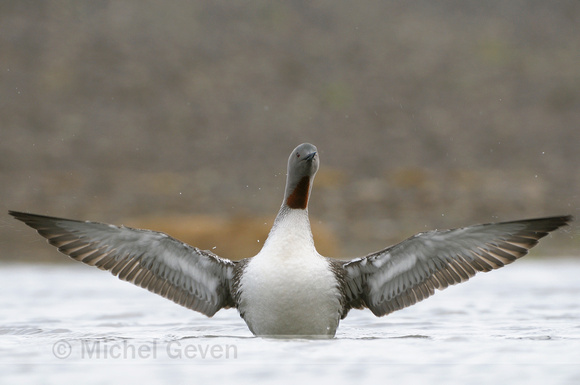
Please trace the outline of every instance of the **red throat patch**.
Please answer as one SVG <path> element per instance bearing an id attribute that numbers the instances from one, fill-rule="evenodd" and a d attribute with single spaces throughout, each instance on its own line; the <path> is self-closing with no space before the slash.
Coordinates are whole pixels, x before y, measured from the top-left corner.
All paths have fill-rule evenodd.
<path id="1" fill-rule="evenodd" d="M 308 203 L 310 182 L 310 177 L 304 176 L 298 183 L 293 191 L 287 199 L 286 203 L 290 208 L 295 209 L 306 209 Z"/>

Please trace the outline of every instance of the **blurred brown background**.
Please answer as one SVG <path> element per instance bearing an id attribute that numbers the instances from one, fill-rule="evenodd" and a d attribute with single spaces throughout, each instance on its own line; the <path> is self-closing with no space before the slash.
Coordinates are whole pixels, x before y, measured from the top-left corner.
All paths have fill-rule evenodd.
<path id="1" fill-rule="evenodd" d="M 475 223 L 559 214 L 580 213 L 580 1 L 549 1 L 315 1 L 175 1 L 3 0 L 0 4 L 0 256 L 1 260 L 60 260 L 38 235 L 6 215 L 8 209 L 159 229 L 228 258 L 250 257 L 261 245 L 282 200 L 287 156 L 296 145 L 307 141 L 319 146 L 322 166 L 315 183 L 310 210 L 321 253 L 344 258 L 360 256 L 427 229 L 465 226 Z M 575 225 L 542 243 L 544 254 L 575 254 L 579 244 Z"/>

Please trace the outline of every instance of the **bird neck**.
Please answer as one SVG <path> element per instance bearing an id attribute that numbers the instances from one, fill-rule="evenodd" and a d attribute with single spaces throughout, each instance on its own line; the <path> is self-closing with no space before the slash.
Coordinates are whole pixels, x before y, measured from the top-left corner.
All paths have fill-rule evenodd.
<path id="1" fill-rule="evenodd" d="M 308 213 L 308 209 L 291 209 L 288 205 L 283 204 L 274 222 L 264 246 L 265 247 L 280 243 L 289 245 L 296 244 L 307 244 L 314 248 L 314 244 L 311 229 Z"/>
<path id="2" fill-rule="evenodd" d="M 305 210 L 307 209 L 309 197 L 311 189 L 311 178 L 308 176 L 304 176 L 292 185 L 288 180 L 283 204 L 284 205 L 291 209 L 300 209 Z"/>

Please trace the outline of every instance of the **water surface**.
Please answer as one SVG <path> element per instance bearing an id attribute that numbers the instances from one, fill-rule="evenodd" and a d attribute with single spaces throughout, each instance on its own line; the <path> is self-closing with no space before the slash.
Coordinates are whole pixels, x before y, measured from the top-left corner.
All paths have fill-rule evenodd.
<path id="1" fill-rule="evenodd" d="M 580 384 L 580 262 L 572 259 L 521 260 L 501 270 L 479 275 L 468 282 L 448 289 L 414 306 L 381 318 L 374 317 L 370 311 L 354 310 L 342 323 L 334 340 L 278 340 L 253 337 L 235 310 L 222 310 L 210 319 L 119 280 L 104 272 L 78 264 L 59 266 L 35 265 L 4 265 L 0 270 L 2 293 L 0 300 L 0 383 L 29 383 L 60 384 L 64 383 L 107 384 L 127 379 L 142 383 L 200 383 L 217 382 L 242 384 L 263 382 L 294 383 L 316 377 L 333 384 L 369 381 L 384 383 L 463 384 L 511 383 L 540 384 Z"/>

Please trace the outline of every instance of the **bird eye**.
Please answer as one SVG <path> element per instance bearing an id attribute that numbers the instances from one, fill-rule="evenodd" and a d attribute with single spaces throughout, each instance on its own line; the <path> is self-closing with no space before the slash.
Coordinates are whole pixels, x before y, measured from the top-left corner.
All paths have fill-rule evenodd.
<path id="1" fill-rule="evenodd" d="M 296 155 L 299 159 L 300 156 L 300 153 L 296 153 Z"/>

